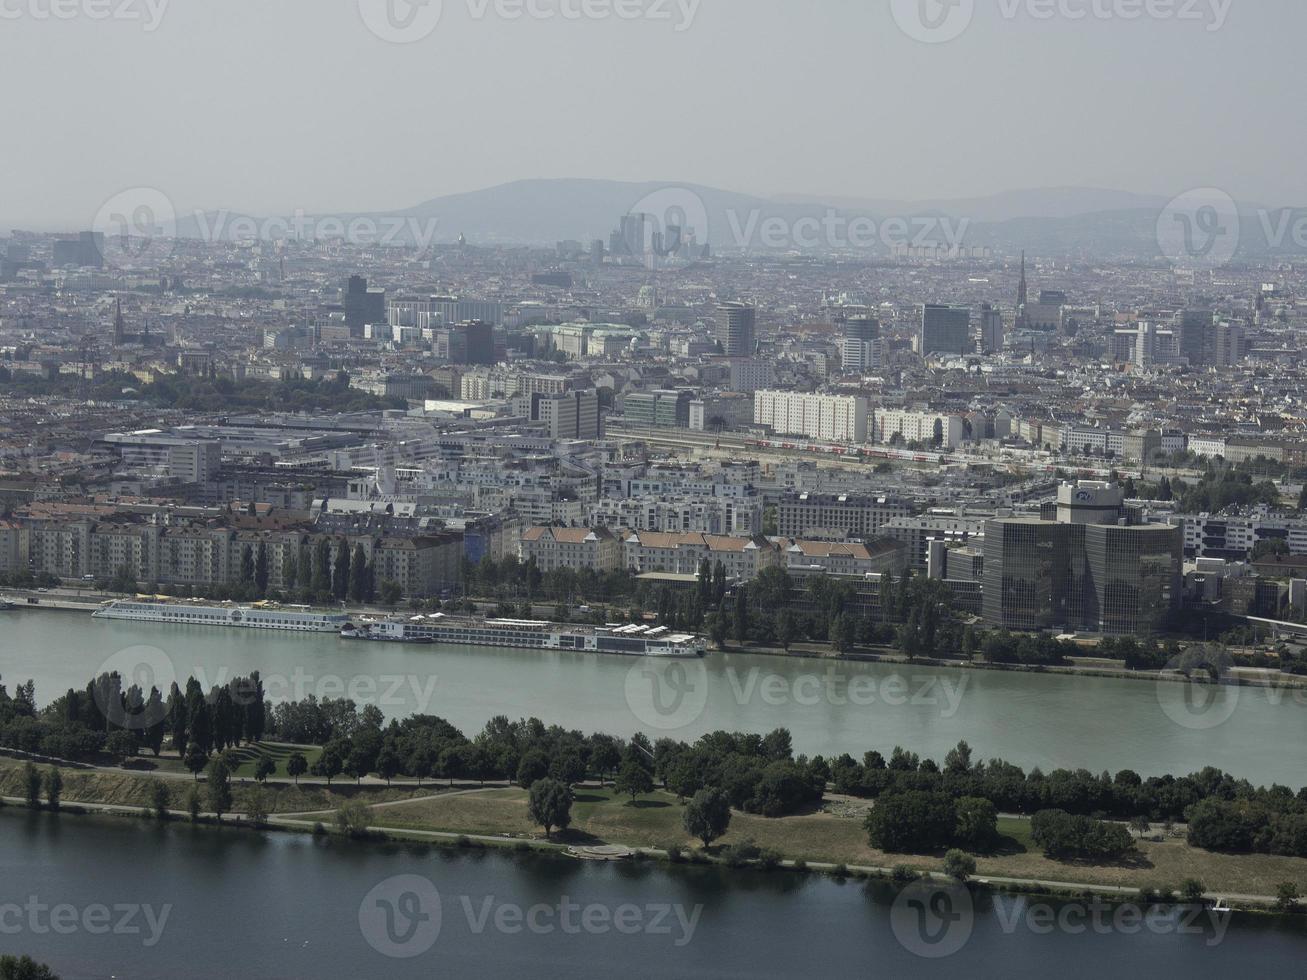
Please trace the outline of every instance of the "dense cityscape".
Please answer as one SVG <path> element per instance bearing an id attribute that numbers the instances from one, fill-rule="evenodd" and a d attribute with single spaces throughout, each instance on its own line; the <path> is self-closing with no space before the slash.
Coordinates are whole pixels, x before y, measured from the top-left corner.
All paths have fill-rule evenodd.
<path id="1" fill-rule="evenodd" d="M 388 0 L 186 3 L 161 0 L 0 0 L 0 695 L 0 980 L 514 977 L 572 980 L 866 975 L 1087 980 L 1299 973 L 1307 938 L 1307 228 L 1296 73 L 1307 10 L 1298 0 Z"/>

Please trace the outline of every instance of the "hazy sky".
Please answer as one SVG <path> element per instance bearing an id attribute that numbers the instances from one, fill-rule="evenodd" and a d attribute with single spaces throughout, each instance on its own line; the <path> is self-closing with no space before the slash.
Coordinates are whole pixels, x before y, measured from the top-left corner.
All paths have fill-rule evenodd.
<path id="1" fill-rule="evenodd" d="M 903 32 L 887 0 L 531 0 L 536 17 L 518 0 L 444 0 L 440 22 L 420 41 L 399 45 L 376 37 L 355 0 L 0 0 L 0 219 L 6 226 L 87 228 L 105 200 L 129 187 L 158 187 L 182 210 L 221 206 L 260 214 L 402 208 L 432 197 L 533 176 L 689 181 L 758 194 L 790 193 L 912 199 L 979 195 L 1011 189 L 1081 184 L 1168 195 L 1214 185 L 1245 201 L 1307 205 L 1302 166 L 1307 145 L 1301 64 L 1307 17 L 1304 0 L 977 0 L 969 27 L 946 43 L 924 43 Z M 904 0 L 898 11 L 911 27 L 916 5 L 940 0 Z M 608 17 L 563 18 L 584 4 Z M 612 15 L 615 4 L 648 16 L 627 20 Z M 120 10 L 138 18 L 97 20 L 100 10 Z M 50 4 L 67 5 L 72 19 L 53 19 Z M 1148 4 L 1157 15 L 1126 19 Z"/>

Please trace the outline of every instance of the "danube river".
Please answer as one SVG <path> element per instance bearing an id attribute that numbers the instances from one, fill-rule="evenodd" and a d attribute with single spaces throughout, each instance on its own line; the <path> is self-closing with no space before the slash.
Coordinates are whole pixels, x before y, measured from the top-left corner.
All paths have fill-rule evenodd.
<path id="1" fill-rule="evenodd" d="M 99 817 L 54 816 L 10 809 L 0 814 L 0 950 L 44 960 L 67 980 L 78 978 L 506 977 L 605 978 L 846 976 L 1064 978 L 1119 976 L 1297 975 L 1307 951 L 1307 935 L 1298 921 L 1157 914 L 1145 921 L 1095 906 L 1050 906 L 1008 896 L 942 899 L 915 907 L 887 883 L 837 882 L 824 877 L 679 866 L 590 864 L 563 858 L 371 845 Z M 917 908 L 946 911 L 942 927 L 919 918 Z"/>
<path id="2" fill-rule="evenodd" d="M 41 704 L 107 668 L 161 686 L 193 673 L 208 685 L 257 668 L 272 699 L 351 696 L 361 703 L 376 703 L 389 718 L 418 712 L 437 714 L 473 734 L 493 715 L 532 716 L 581 730 L 690 739 L 717 728 L 761 732 L 783 726 L 792 732 L 796 752 L 831 755 L 875 749 L 887 754 L 896 743 L 937 759 L 964 738 L 980 758 L 1003 758 L 1025 767 L 1084 767 L 1096 772 L 1131 768 L 1145 775 L 1184 774 L 1211 765 L 1261 784 L 1307 785 L 1307 766 L 1294 748 L 1307 744 L 1307 692 L 1284 689 L 1230 688 L 1190 690 L 1187 685 L 1120 679 L 714 654 L 702 662 L 667 662 L 578 654 L 411 646 L 344 641 L 332 636 L 101 621 L 79 613 L 15 611 L 0 613 L 0 675 L 9 687 L 34 678 Z"/>

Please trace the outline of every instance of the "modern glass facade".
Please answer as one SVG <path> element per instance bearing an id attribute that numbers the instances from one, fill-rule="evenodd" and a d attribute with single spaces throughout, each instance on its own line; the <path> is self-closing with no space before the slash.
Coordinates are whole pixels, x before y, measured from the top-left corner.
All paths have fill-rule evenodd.
<path id="1" fill-rule="evenodd" d="M 1164 525 L 1127 526 L 1060 523 L 1035 519 L 1007 519 L 987 522 L 985 533 L 983 618 L 992 626 L 1022 631 L 1087 630 L 1112 635 L 1148 636 L 1162 629 L 1180 604 L 1183 540 L 1181 529 Z"/>

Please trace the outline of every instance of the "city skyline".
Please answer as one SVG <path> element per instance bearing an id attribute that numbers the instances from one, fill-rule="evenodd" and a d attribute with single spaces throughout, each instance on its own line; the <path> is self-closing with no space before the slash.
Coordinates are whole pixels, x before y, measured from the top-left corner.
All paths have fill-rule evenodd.
<path id="1" fill-rule="evenodd" d="M 688 4 L 648 4 L 641 19 L 502 16 L 501 4 L 445 3 L 438 25 L 413 43 L 387 43 L 369 25 L 366 5 L 347 4 L 306 21 L 301 3 L 260 8 L 252 20 L 159 1 L 158 20 L 109 21 L 8 16 L 0 50 L 11 87 L 37 76 L 62 111 L 45 114 L 32 100 L 10 99 L 0 113 L 5 129 L 26 134 L 2 151 L 9 191 L 0 200 L 0 221 L 19 227 L 77 229 L 125 187 L 159 187 L 183 211 L 224 208 L 256 214 L 385 210 L 520 179 L 562 177 L 647 181 L 669 177 L 756 195 L 916 200 L 976 197 L 1020 189 L 1065 186 L 1104 187 L 1169 198 L 1195 187 L 1218 187 L 1236 199 L 1285 206 L 1301 203 L 1301 182 L 1277 161 L 1302 155 L 1304 137 L 1292 126 L 1293 40 L 1307 24 L 1307 10 L 1290 3 L 1178 5 L 1170 17 L 1127 17 L 1123 5 L 1062 3 L 1049 18 L 1017 0 L 976 8 L 963 34 L 942 44 L 919 41 L 896 18 L 894 4 L 795 11 L 775 2 Z M 1232 85 L 1226 66 L 1254 60 L 1259 68 Z M 186 78 L 187 86 L 153 86 L 150 76 Z M 788 83 L 814 74 L 824 81 L 814 90 Z M 59 72 L 46 71 L 47 50 L 59 51 Z M 104 70 L 104 52 L 131 71 Z M 356 83 L 367 74 L 387 80 L 380 88 Z M 91 173 L 81 172 L 88 148 L 97 160 Z M 178 126 L 196 123 L 192 137 L 177 139 Z M 602 126 L 604 139 L 573 138 Z M 840 153 L 813 153 L 836 139 Z M 664 70 L 630 70 L 643 59 Z M 1099 18 L 1088 7 L 1121 12 Z"/>

